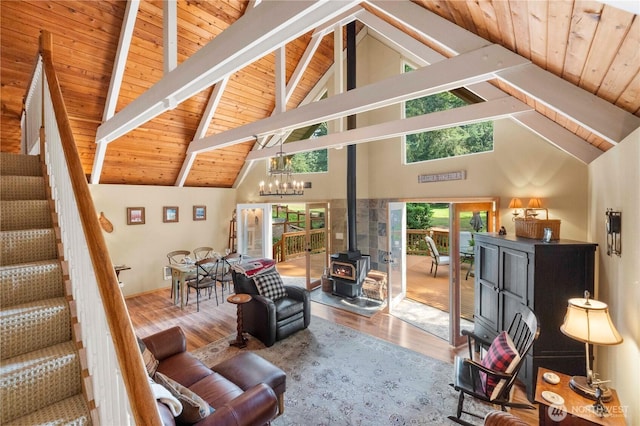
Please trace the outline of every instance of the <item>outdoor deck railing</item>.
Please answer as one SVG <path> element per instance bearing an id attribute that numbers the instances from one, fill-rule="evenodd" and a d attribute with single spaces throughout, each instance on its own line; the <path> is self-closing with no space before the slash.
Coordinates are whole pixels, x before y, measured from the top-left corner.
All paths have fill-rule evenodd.
<path id="1" fill-rule="evenodd" d="M 426 243 L 425 236 L 428 235 L 432 237 L 440 254 L 445 255 L 449 255 L 449 231 L 442 228 L 431 228 L 424 230 L 407 230 L 406 241 L 407 247 L 406 247 L 408 255 L 428 255 L 428 251 Z"/>
<path id="2" fill-rule="evenodd" d="M 306 231 L 296 231 L 282 234 L 282 238 L 274 244 L 272 250 L 273 258 L 278 262 L 283 262 L 289 259 L 304 255 L 307 249 L 306 244 Z M 326 244 L 326 232 L 325 228 L 310 231 L 310 235 L 311 253 L 317 253 L 325 250 Z"/>
<path id="3" fill-rule="evenodd" d="M 449 251 L 449 234 L 448 230 L 440 228 L 431 228 L 426 230 L 407 230 L 406 240 L 407 242 L 407 254 L 412 255 L 420 255 L 427 256 L 428 252 L 425 239 L 425 235 L 432 236 L 440 254 L 448 255 Z M 305 235 L 307 231 L 297 231 L 282 234 L 282 238 L 273 244 L 272 251 L 273 258 L 278 262 L 282 262 L 303 255 L 306 251 Z M 317 253 L 325 250 L 325 229 L 312 230 L 310 234 L 311 242 L 311 253 Z"/>

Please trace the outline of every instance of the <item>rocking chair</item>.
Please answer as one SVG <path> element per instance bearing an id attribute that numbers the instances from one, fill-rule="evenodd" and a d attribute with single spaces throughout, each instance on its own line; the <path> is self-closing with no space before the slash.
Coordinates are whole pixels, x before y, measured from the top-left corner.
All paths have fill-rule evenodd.
<path id="1" fill-rule="evenodd" d="M 450 384 L 459 394 L 456 416 L 448 416 L 449 419 L 459 424 L 470 426 L 474 425 L 460 418 L 463 413 L 483 419 L 480 415 L 463 410 L 463 403 L 465 394 L 491 404 L 499 405 L 504 412 L 507 407 L 530 409 L 536 408 L 530 404 L 510 402 L 511 389 L 515 382 L 518 372 L 524 364 L 526 355 L 539 335 L 540 331 L 535 313 L 528 308 L 523 306 L 521 312 L 516 313 L 507 332 L 501 332 L 492 343 L 466 330 L 461 333 L 467 336 L 469 353 L 469 358 L 456 357 L 454 363 L 454 383 Z M 473 360 L 472 348 L 476 345 L 489 348 L 483 359 L 478 362 Z"/>

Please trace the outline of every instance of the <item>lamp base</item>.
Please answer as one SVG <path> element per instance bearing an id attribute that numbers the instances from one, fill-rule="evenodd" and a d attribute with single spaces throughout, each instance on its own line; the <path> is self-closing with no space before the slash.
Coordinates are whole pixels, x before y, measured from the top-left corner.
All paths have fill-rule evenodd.
<path id="1" fill-rule="evenodd" d="M 587 377 L 583 376 L 573 376 L 569 383 L 570 387 L 577 393 L 585 397 L 593 400 L 597 400 L 596 393 L 596 388 L 588 384 Z M 603 386 L 599 386 L 602 392 L 601 401 L 606 402 L 610 401 L 612 398 L 612 393 L 610 389 Z"/>

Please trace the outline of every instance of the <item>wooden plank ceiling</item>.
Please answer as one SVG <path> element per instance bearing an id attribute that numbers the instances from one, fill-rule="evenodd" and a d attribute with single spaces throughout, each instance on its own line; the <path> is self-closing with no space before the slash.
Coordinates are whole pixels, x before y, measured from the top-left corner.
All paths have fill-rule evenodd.
<path id="1" fill-rule="evenodd" d="M 493 43 L 499 44 L 529 60 L 538 66 L 640 118 L 640 23 L 636 14 L 593 1 L 439 1 L 414 0 L 418 5 Z M 55 62 L 85 172 L 91 174 L 96 146 L 96 131 L 102 120 L 126 5 L 124 1 L 36 1 L 0 1 L 1 31 L 0 93 L 2 105 L 0 119 L 1 151 L 20 152 L 20 119 L 23 99 L 33 70 L 39 32 L 43 29 L 53 33 Z M 209 88 L 108 144 L 100 183 L 155 185 L 175 185 L 186 156 L 186 151 L 195 134 L 213 88 Z M 217 134 L 270 116 L 275 106 L 275 54 L 270 53 L 231 75 L 206 135 Z M 163 1 L 141 1 L 116 109 L 120 111 L 163 77 Z M 183 62 L 240 18 L 250 6 L 244 0 L 178 1 L 177 13 L 178 63 Z M 232 187 L 254 142 L 245 142 L 198 154 L 185 181 L 185 186 Z M 602 151 L 609 149 L 613 144 L 503 81 L 496 80 L 492 83 Z M 287 104 L 287 110 L 297 107 L 333 63 L 333 35 L 328 33 L 324 38 Z M 290 79 L 313 34 L 308 33 L 286 44 L 286 79 Z M 393 18 L 379 14 L 383 19 L 445 55 L 441 47 L 406 28 Z M 366 10 L 377 12 L 364 3 Z"/>

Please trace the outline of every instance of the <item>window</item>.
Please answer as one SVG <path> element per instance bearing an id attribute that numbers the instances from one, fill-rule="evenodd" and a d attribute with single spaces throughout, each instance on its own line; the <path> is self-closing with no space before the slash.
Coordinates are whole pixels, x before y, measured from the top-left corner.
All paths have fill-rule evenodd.
<path id="1" fill-rule="evenodd" d="M 291 165 L 293 173 L 315 173 L 328 171 L 328 149 L 320 149 L 320 150 L 298 153 L 287 157 L 291 159 Z M 305 131 L 302 137 L 297 136 L 297 130 L 291 134 L 287 141 L 294 139 L 295 140 L 310 139 L 322 136 L 327 135 L 327 123 L 323 122 L 303 129 L 298 129 Z"/>
<path id="2" fill-rule="evenodd" d="M 449 157 L 485 152 L 493 150 L 493 121 L 484 122 L 419 133 L 405 136 L 405 163 L 412 163 Z M 479 100 L 470 92 L 464 89 L 441 93 L 405 102 L 405 117 L 411 117 L 460 107 Z M 415 69 L 406 63 L 403 72 L 409 72 Z"/>

